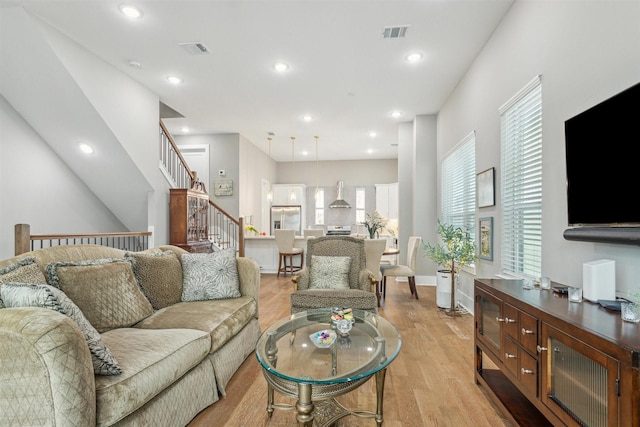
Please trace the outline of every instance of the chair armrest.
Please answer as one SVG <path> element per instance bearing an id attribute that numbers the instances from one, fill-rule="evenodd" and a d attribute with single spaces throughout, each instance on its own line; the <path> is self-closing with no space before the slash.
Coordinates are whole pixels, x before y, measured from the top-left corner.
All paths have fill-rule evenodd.
<path id="1" fill-rule="evenodd" d="M 245 257 L 237 257 L 237 266 L 240 285 L 240 293 L 244 296 L 252 296 L 255 300 L 257 305 L 259 300 L 260 280 L 260 268 L 258 263 L 254 259 Z M 256 319 L 258 315 L 258 310 L 256 310 Z"/>
<path id="2" fill-rule="evenodd" d="M 62 314 L 46 308 L 0 308 L 0 367 L 0 413 L 6 425 L 96 425 L 96 403 L 94 373 L 89 348 L 80 330 L 72 320 Z"/>
<path id="3" fill-rule="evenodd" d="M 292 277 L 292 281 L 294 285 L 294 292 L 301 290 L 309 289 L 309 269 L 305 266 L 298 274 Z"/>
<path id="4" fill-rule="evenodd" d="M 370 271 L 366 269 L 360 271 L 359 276 L 358 288 L 365 291 L 375 292 L 375 285 L 377 282 Z"/>

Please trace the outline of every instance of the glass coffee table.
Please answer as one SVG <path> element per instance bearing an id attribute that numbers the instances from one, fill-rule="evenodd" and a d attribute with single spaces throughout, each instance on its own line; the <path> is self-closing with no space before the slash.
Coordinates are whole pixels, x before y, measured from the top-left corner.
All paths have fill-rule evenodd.
<path id="1" fill-rule="evenodd" d="M 332 321 L 332 308 L 310 310 L 292 315 L 273 324 L 261 336 L 256 345 L 256 355 L 268 384 L 267 411 L 270 419 L 275 409 L 295 409 L 298 426 L 328 426 L 347 415 L 374 418 L 379 427 L 383 422 L 383 395 L 386 369 L 398 354 L 401 347 L 401 338 L 396 328 L 387 320 L 368 311 L 352 310 L 351 330 L 344 332 L 345 321 L 340 324 L 342 332 L 338 331 L 337 322 Z M 357 388 L 373 376 L 376 382 L 376 411 L 350 410 L 341 405 L 335 398 Z M 295 405 L 274 404 L 274 391 L 298 400 Z"/>

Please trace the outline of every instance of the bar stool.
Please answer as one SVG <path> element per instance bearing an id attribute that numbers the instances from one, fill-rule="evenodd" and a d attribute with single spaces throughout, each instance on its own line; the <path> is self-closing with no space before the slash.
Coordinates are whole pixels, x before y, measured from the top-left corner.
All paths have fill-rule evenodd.
<path id="1" fill-rule="evenodd" d="M 274 232 L 275 237 L 278 248 L 279 254 L 278 271 L 277 276 L 278 278 L 281 272 L 285 274 L 288 272 L 293 276 L 293 272 L 300 271 L 303 265 L 304 249 L 294 247 L 295 239 L 295 231 L 291 229 L 276 229 Z M 294 265 L 293 258 L 298 256 L 300 257 L 300 261 L 299 265 Z"/>

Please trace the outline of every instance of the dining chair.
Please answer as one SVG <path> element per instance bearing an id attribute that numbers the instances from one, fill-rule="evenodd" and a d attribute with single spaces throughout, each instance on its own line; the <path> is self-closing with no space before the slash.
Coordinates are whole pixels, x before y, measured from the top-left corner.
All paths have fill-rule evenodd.
<path id="1" fill-rule="evenodd" d="M 415 282 L 415 262 L 421 238 L 417 236 L 411 236 L 408 242 L 407 261 L 407 265 L 381 265 L 380 267 L 382 275 L 382 281 L 381 292 L 383 300 L 386 296 L 386 283 L 387 277 L 407 277 L 408 279 L 411 295 L 418 299 L 418 295 Z"/>
<path id="2" fill-rule="evenodd" d="M 380 269 L 381 265 L 381 258 L 386 248 L 387 243 L 387 239 L 365 239 L 366 268 L 374 277 L 377 282 L 376 285 L 376 294 L 378 302 L 378 306 L 380 306 L 380 285 L 382 278 L 382 274 Z"/>
<path id="3" fill-rule="evenodd" d="M 278 270 L 277 277 L 279 277 L 280 273 L 293 275 L 293 273 L 301 270 L 303 266 L 304 254 L 304 249 L 300 248 L 294 247 L 295 241 L 295 231 L 292 229 L 275 229 L 274 233 L 279 253 Z M 294 257 L 300 256 L 300 263 L 295 265 L 294 264 Z"/>

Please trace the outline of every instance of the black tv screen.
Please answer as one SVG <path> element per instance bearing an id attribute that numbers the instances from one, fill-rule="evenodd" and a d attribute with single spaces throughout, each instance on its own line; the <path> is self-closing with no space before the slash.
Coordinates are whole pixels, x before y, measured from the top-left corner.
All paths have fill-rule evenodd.
<path id="1" fill-rule="evenodd" d="M 570 226 L 640 227 L 640 210 L 637 206 L 640 178 L 640 82 L 570 119 L 565 122 L 565 133 L 568 221 Z"/>

